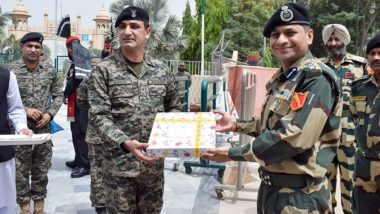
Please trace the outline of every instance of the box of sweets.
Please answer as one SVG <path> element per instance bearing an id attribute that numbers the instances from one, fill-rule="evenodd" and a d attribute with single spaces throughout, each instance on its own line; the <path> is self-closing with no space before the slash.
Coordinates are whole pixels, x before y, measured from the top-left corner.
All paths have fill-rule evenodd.
<path id="1" fill-rule="evenodd" d="M 147 152 L 149 156 L 158 157 L 199 157 L 201 153 L 210 148 L 215 148 L 216 138 L 216 115 L 211 112 L 189 112 L 187 113 L 158 113 L 155 119 L 149 140 L 149 145 Z"/>

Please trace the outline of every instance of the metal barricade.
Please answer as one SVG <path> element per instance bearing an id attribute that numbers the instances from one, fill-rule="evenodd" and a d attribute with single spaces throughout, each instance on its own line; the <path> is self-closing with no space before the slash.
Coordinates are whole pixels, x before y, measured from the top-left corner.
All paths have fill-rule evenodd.
<path id="1" fill-rule="evenodd" d="M 241 94 L 241 113 L 240 118 L 247 120 L 253 117 L 253 111 L 249 110 L 254 106 L 256 84 L 256 80 L 255 75 L 250 73 L 246 71 L 243 71 L 242 79 Z M 223 190 L 248 191 L 257 191 L 257 189 L 249 188 L 245 188 L 242 182 L 243 176 L 243 170 L 246 163 L 239 161 L 238 164 L 238 168 L 237 181 L 236 185 L 216 185 L 214 188 L 219 199 L 223 199 L 224 197 Z M 239 146 L 249 142 L 250 138 L 249 136 L 240 133 L 239 140 Z"/>
<path id="2" fill-rule="evenodd" d="M 217 77 L 216 78 L 212 78 L 203 80 L 201 84 L 201 112 L 207 112 L 207 107 L 209 102 L 212 101 L 212 109 L 216 109 L 216 98 L 221 94 L 217 94 L 217 83 L 221 81 L 221 78 Z M 219 169 L 218 172 L 218 179 L 222 180 L 222 178 L 224 174 L 225 169 L 225 165 L 215 164 L 211 164 L 210 165 L 209 160 L 203 160 L 201 157 L 199 162 L 193 161 L 185 161 L 184 163 L 185 171 L 188 175 L 192 173 L 192 169 L 191 167 L 214 168 Z M 213 92 L 212 96 L 208 97 L 207 92 L 208 94 L 208 88 L 209 84 L 212 84 L 213 88 Z M 223 84 L 223 93 L 225 90 L 225 81 L 223 78 L 223 82 L 220 84 Z"/>
<path id="3" fill-rule="evenodd" d="M 181 90 L 179 91 L 179 95 L 181 98 L 181 106 L 182 112 L 188 112 L 189 110 L 189 101 L 188 103 L 189 97 L 189 77 L 187 76 L 176 76 L 175 79 L 177 83 L 185 81 L 185 90 Z"/>
<path id="4" fill-rule="evenodd" d="M 188 112 L 189 110 L 189 106 L 188 102 L 189 98 L 189 77 L 187 76 L 176 76 L 175 79 L 177 83 L 182 82 L 180 81 L 185 81 L 185 90 L 178 91 L 181 98 L 185 98 L 180 100 L 184 102 L 182 102 L 181 105 L 182 112 Z M 166 158 L 167 161 L 173 162 L 172 171 L 178 171 L 181 160 L 178 158 L 174 158 L 174 157 L 172 158 Z"/>

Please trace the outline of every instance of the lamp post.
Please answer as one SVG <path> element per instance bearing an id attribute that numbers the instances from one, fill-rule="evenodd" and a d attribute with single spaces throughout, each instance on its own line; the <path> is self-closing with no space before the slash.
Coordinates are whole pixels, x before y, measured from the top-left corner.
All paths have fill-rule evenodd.
<path id="1" fill-rule="evenodd" d="M 359 52 L 359 47 L 358 49 L 359 43 L 359 21 L 360 5 L 360 0 L 357 0 L 356 5 L 356 10 L 357 8 L 356 15 L 356 33 L 355 44 L 356 54 L 360 53 Z"/>
<path id="2" fill-rule="evenodd" d="M 204 0 L 202 0 L 202 30 L 201 34 L 202 38 L 201 47 L 201 75 L 204 75 L 204 12 L 205 8 L 204 4 Z"/>

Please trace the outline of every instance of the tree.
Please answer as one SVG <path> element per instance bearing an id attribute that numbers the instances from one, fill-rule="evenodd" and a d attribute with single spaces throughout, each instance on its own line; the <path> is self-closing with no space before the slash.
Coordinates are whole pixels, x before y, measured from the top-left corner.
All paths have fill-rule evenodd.
<path id="1" fill-rule="evenodd" d="M 153 1 L 149 0 L 119 0 L 111 4 L 110 11 L 114 16 L 118 16 L 123 9 L 129 5 L 133 5 L 138 6 L 145 9 L 149 14 L 150 20 L 150 24 L 152 28 L 152 32 L 151 36 L 146 45 L 146 53 L 158 59 L 174 59 L 180 52 L 184 48 L 180 40 L 180 22 L 176 16 L 168 15 L 168 7 L 167 0 L 157 0 Z"/>
<path id="2" fill-rule="evenodd" d="M 229 45 L 226 49 L 225 54 L 227 56 L 231 56 L 233 51 L 236 50 L 239 52 L 239 61 L 245 62 L 247 54 L 252 51 L 259 51 L 261 56 L 264 56 L 264 52 L 265 48 L 263 44 L 264 37 L 262 32 L 266 22 L 274 12 L 273 1 L 269 0 L 237 0 L 230 3 L 230 18 L 226 22 L 224 26 L 225 30 L 225 38 L 230 41 Z M 270 62 L 268 60 L 267 64 Z"/>
<path id="3" fill-rule="evenodd" d="M 182 35 L 188 36 L 191 35 L 193 28 L 193 24 L 194 20 L 192 16 L 191 15 L 191 10 L 190 5 L 188 0 L 187 1 L 185 11 L 184 11 L 182 19 Z"/>
<path id="4" fill-rule="evenodd" d="M 216 0 L 214 1 L 204 1 L 205 5 L 205 30 L 204 34 L 205 52 L 205 59 L 206 61 L 210 59 L 210 55 L 219 41 L 223 27 L 224 22 L 228 19 L 229 11 L 228 7 L 225 0 Z M 196 4 L 196 10 L 197 12 L 196 21 L 193 26 L 192 34 L 188 39 L 188 47 L 182 52 L 181 57 L 186 60 L 195 60 L 199 61 L 201 58 L 201 36 L 202 19 L 201 21 L 202 13 L 202 0 L 195 0 Z"/>
<path id="5" fill-rule="evenodd" d="M 326 55 L 325 46 L 322 40 L 322 31 L 325 25 L 333 23 L 337 23 L 345 25 L 349 31 L 351 36 L 351 41 L 346 50 L 351 53 L 363 56 L 364 54 L 364 48 L 368 40 L 368 36 L 380 29 L 380 23 L 375 21 L 379 18 L 380 12 L 380 8 L 375 10 L 373 15 L 368 12 L 371 5 L 375 6 L 380 4 L 380 0 L 358 0 L 350 4 L 345 0 L 316 0 L 312 1 L 308 0 L 300 0 L 297 2 L 303 3 L 310 9 L 312 26 L 314 33 L 314 40 L 311 49 L 314 55 L 318 57 L 322 57 Z M 357 37 L 360 41 L 355 41 Z"/>
<path id="6" fill-rule="evenodd" d="M 2 42 L 2 38 L 5 38 L 5 28 L 7 24 L 7 22 L 11 20 L 12 18 L 10 14 L 8 13 L 2 13 L 1 6 L 0 7 L 0 45 L 3 41 Z"/>

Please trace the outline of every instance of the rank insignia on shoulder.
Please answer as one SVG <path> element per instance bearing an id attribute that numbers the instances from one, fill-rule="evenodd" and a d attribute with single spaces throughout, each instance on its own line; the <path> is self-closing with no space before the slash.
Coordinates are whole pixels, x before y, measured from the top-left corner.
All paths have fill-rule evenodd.
<path id="1" fill-rule="evenodd" d="M 353 101 L 353 102 L 357 102 L 366 101 L 366 96 L 354 96 L 356 97 L 352 97 Z"/>
<path id="2" fill-rule="evenodd" d="M 307 97 L 307 95 L 303 93 L 295 93 L 293 96 L 291 103 L 291 106 L 290 106 L 292 110 L 296 111 L 302 108 L 303 108 L 304 105 Z"/>
<path id="3" fill-rule="evenodd" d="M 354 79 L 355 78 L 355 74 L 351 72 L 347 72 L 346 74 L 345 72 L 345 78 L 348 79 Z"/>

